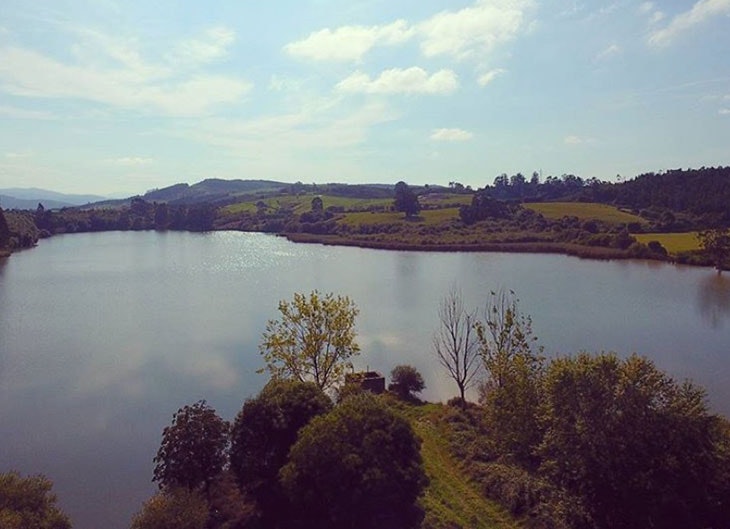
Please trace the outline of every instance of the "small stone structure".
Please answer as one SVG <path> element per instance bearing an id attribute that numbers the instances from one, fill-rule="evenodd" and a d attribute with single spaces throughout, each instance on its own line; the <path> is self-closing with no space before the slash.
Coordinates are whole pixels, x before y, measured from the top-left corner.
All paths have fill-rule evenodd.
<path id="1" fill-rule="evenodd" d="M 349 374 L 346 374 L 345 378 L 346 384 L 358 384 L 363 390 L 367 390 L 373 393 L 378 394 L 385 392 L 385 379 L 383 375 L 374 371 L 363 371 Z"/>

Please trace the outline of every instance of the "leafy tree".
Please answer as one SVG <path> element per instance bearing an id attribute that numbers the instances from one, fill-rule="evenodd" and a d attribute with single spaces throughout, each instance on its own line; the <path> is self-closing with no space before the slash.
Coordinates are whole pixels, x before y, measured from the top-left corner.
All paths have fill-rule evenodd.
<path id="1" fill-rule="evenodd" d="M 267 384 L 257 397 L 246 401 L 234 422 L 231 439 L 231 468 L 240 486 L 255 499 L 261 509 L 264 520 L 273 525 L 286 519 L 288 503 L 278 481 L 279 472 L 286 462 L 289 451 L 297 438 L 297 432 L 314 417 L 328 412 L 333 407 L 330 400 L 315 383 L 274 379 Z"/>
<path id="2" fill-rule="evenodd" d="M 8 224 L 2 209 L 0 209 L 0 248 L 4 248 L 8 246 L 10 241 L 10 232 Z"/>
<path id="3" fill-rule="evenodd" d="M 698 236 L 701 248 L 712 260 L 719 274 L 722 270 L 725 262 L 730 254 L 730 230 L 727 228 L 716 228 L 699 232 Z"/>
<path id="4" fill-rule="evenodd" d="M 434 349 L 439 362 L 447 371 L 458 387 L 462 405 L 466 405 L 465 393 L 473 384 L 480 368 L 476 329 L 475 327 L 477 319 L 475 311 L 468 311 L 464 306 L 462 293 L 452 288 L 441 302 L 438 310 L 439 328 L 434 335 L 433 339 Z"/>
<path id="5" fill-rule="evenodd" d="M 298 524 L 293 522 L 292 527 L 353 528 L 406 528 L 417 527 L 423 515 L 415 503 L 428 482 L 422 466 L 418 440 L 407 421 L 387 408 L 381 400 L 369 393 L 348 398 L 328 414 L 317 417 L 300 432 L 298 440 L 290 451 L 289 462 L 281 471 L 281 481 L 296 509 Z"/>
<path id="6" fill-rule="evenodd" d="M 280 319 L 268 321 L 260 349 L 266 363 L 266 368 L 275 377 L 289 377 L 302 381 L 312 381 L 323 390 L 327 390 L 340 381 L 347 368 L 351 367 L 350 358 L 358 354 L 360 349 L 356 341 L 355 318 L 359 312 L 354 303 L 349 297 L 335 296 L 330 292 L 324 296 L 315 290 L 308 297 L 297 292 L 291 302 L 279 301 Z"/>
<path id="7" fill-rule="evenodd" d="M 389 386 L 389 390 L 396 392 L 402 399 L 409 399 L 413 398 L 413 393 L 419 393 L 425 388 L 425 384 L 421 374 L 412 366 L 408 365 L 397 365 L 391 372 L 391 379 L 392 383 Z"/>
<path id="8" fill-rule="evenodd" d="M 311 211 L 316 212 L 322 212 L 324 208 L 322 199 L 320 196 L 316 196 L 312 199 L 311 204 Z"/>
<path id="9" fill-rule="evenodd" d="M 702 391 L 688 383 L 678 384 L 655 367 L 651 361 L 634 355 L 622 361 L 613 354 L 582 355 L 554 360 L 546 371 L 543 420 L 546 430 L 540 449 L 542 472 L 564 490 L 581 498 L 598 528 L 698 528 L 722 525 L 727 522 L 730 484 L 727 478 L 730 467 L 726 453 L 718 448 L 729 446 L 727 432 L 723 433 L 721 421 L 707 412 Z M 723 515 L 725 522 L 716 525 Z"/>
<path id="10" fill-rule="evenodd" d="M 420 212 L 421 207 L 417 197 L 405 182 L 399 181 L 395 186 L 395 193 L 394 206 L 396 211 L 404 212 L 406 217 L 411 217 L 416 215 Z"/>
<path id="11" fill-rule="evenodd" d="M 229 424 L 216 414 L 215 410 L 202 400 L 192 405 L 187 405 L 177 411 L 170 426 L 164 428 L 161 445 L 154 460 L 155 465 L 153 481 L 157 481 L 161 490 L 168 490 L 176 488 L 186 488 L 192 491 L 201 489 L 207 494 L 212 483 L 221 472 L 227 461 Z"/>
<path id="12" fill-rule="evenodd" d="M 208 506 L 201 492 L 180 488 L 158 493 L 145 502 L 140 512 L 135 515 L 131 525 L 131 529 L 205 529 L 208 518 Z"/>
<path id="13" fill-rule="evenodd" d="M 493 437 L 503 453 L 528 466 L 536 464 L 534 452 L 540 440 L 539 407 L 543 359 L 540 355 L 542 348 L 538 348 L 538 353 L 533 352 L 531 345 L 537 338 L 532 335 L 531 317 L 522 315 L 517 306 L 518 300 L 512 291 L 508 292 L 502 290 L 496 293 L 492 292 L 486 307 L 483 321 L 476 325 L 479 344 L 479 351 L 487 377 L 481 388 L 487 421 L 492 425 Z"/>
<path id="14" fill-rule="evenodd" d="M 0 473 L 0 528 L 5 529 L 71 529 L 71 524 L 68 517 L 56 506 L 57 497 L 51 492 L 52 482 L 43 476 L 22 477 L 16 472 Z"/>

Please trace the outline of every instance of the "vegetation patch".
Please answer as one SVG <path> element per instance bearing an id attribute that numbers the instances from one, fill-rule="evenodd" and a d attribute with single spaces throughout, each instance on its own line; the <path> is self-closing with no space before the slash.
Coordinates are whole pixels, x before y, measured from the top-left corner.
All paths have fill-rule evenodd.
<path id="1" fill-rule="evenodd" d="M 604 204 L 594 203 L 572 202 L 544 202 L 540 203 L 525 203 L 524 207 L 532 210 L 541 214 L 548 219 L 559 219 L 565 217 L 576 217 L 582 220 L 593 219 L 608 223 L 646 223 L 644 219 L 638 216 L 621 210 L 616 207 Z"/>
<path id="2" fill-rule="evenodd" d="M 634 236 L 639 243 L 647 244 L 652 241 L 657 241 L 671 254 L 676 254 L 680 252 L 686 252 L 700 250 L 700 242 L 697 236 L 697 232 L 687 232 L 685 233 L 653 233 L 635 234 Z"/>

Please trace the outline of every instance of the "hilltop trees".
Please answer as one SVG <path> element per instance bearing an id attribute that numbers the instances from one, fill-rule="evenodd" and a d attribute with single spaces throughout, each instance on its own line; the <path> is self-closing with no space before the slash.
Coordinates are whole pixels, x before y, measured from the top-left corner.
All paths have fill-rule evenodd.
<path id="1" fill-rule="evenodd" d="M 315 290 L 307 296 L 296 292 L 292 301 L 279 301 L 280 319 L 268 321 L 260 349 L 266 363 L 266 368 L 274 378 L 292 378 L 302 381 L 313 381 L 321 390 L 327 390 L 342 379 L 345 370 L 351 366 L 350 359 L 359 353 L 360 348 L 356 342 L 355 321 L 358 311 L 353 301 L 347 296 L 335 296 L 331 293 L 323 295 Z"/>
<path id="2" fill-rule="evenodd" d="M 412 217 L 418 215 L 421 209 L 420 204 L 416 195 L 405 182 L 399 181 L 395 186 L 395 192 L 394 207 L 396 211 L 404 212 L 406 217 Z"/>
<path id="3" fill-rule="evenodd" d="M 204 491 L 207 495 L 213 482 L 220 474 L 227 462 L 228 438 L 229 424 L 219 417 L 214 410 L 203 400 L 191 405 L 187 405 L 177 411 L 173 418 L 172 424 L 164 429 L 162 442 L 154 461 L 155 465 L 153 481 L 157 481 L 161 489 L 168 490 L 180 487 L 193 491 Z"/>
<path id="4" fill-rule="evenodd" d="M 419 393 L 425 389 L 425 384 L 422 376 L 417 369 L 409 365 L 397 365 L 391 372 L 391 383 L 388 389 L 395 392 L 401 399 L 414 399 L 414 393 Z"/>

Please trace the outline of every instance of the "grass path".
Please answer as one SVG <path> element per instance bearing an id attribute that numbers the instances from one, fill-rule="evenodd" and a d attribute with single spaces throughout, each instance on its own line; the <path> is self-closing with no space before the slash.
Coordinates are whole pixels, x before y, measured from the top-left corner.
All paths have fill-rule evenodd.
<path id="1" fill-rule="evenodd" d="M 422 441 L 421 451 L 430 484 L 422 501 L 427 513 L 423 527 L 430 529 L 453 528 L 458 527 L 474 529 L 518 529 L 523 526 L 517 522 L 501 507 L 483 496 L 476 485 L 467 477 L 451 454 L 445 437 L 439 430 L 436 419 L 441 405 L 428 404 L 423 406 L 407 406 L 403 411 L 410 421 L 415 431 Z"/>

